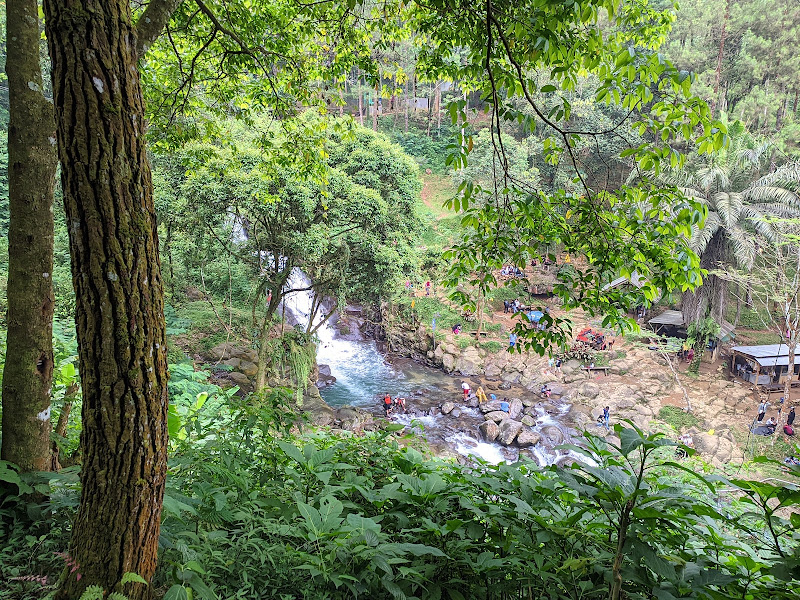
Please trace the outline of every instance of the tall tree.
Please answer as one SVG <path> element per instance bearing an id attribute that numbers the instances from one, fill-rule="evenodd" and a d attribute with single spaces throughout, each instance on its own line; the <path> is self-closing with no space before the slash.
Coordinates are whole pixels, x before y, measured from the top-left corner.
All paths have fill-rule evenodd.
<path id="1" fill-rule="evenodd" d="M 52 283 L 54 225 L 52 209 L 54 184 L 57 161 L 53 143 L 55 128 L 52 106 L 43 94 L 43 81 L 40 64 L 40 35 L 37 0 L 7 0 L 6 5 L 7 45 L 6 71 L 8 75 L 9 103 L 8 157 L 9 163 L 9 252 L 7 353 L 2 382 L 2 459 L 16 463 L 23 470 L 50 470 L 50 414 L 53 365 L 52 329 L 54 302 Z"/>
<path id="2" fill-rule="evenodd" d="M 752 163 L 742 161 L 745 155 L 757 161 L 757 156 L 736 148 L 723 152 L 694 172 L 690 172 L 683 192 L 688 196 L 708 206 L 708 216 L 702 227 L 695 227 L 690 243 L 691 247 L 701 258 L 701 267 L 712 272 L 698 289 L 683 296 L 683 310 L 687 322 L 699 322 L 709 315 L 719 322 L 725 316 L 726 282 L 712 271 L 720 266 L 734 264 L 747 271 L 753 266 L 757 252 L 755 232 L 774 243 L 780 233 L 769 217 L 800 217 L 800 197 L 797 190 L 800 185 L 800 169 L 795 165 L 786 165 L 775 172 L 755 179 L 750 179 Z"/>
<path id="3" fill-rule="evenodd" d="M 130 4 L 125 0 L 46 0 L 44 4 L 47 37 L 51 60 L 58 143 L 76 297 L 76 321 L 83 393 L 81 445 L 83 456 L 81 499 L 69 551 L 79 570 L 64 577 L 57 598 L 77 598 L 88 585 L 96 584 L 108 590 L 120 590 L 123 574 L 133 571 L 148 580 L 154 574 L 166 470 L 167 430 L 167 374 L 163 294 L 150 169 L 145 147 L 146 121 L 137 65 L 136 36 L 132 25 Z M 149 587 L 137 585 L 125 591 L 129 599 L 148 597 Z"/>

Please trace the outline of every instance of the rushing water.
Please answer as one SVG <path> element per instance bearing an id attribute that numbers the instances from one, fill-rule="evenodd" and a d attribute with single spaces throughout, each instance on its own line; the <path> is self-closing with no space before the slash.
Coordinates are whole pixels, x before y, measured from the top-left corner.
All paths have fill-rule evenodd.
<path id="1" fill-rule="evenodd" d="M 394 415 L 393 419 L 423 433 L 430 444 L 439 451 L 455 453 L 465 457 L 478 457 L 490 463 L 518 460 L 521 452 L 543 465 L 575 459 L 578 455 L 555 446 L 571 441 L 576 433 L 566 423 L 570 405 L 556 401 L 536 405 L 530 410 L 537 423 L 531 428 L 542 435 L 542 441 L 534 447 L 523 450 L 483 441 L 477 429 L 484 417 L 478 409 L 461 406 L 461 379 L 404 359 L 389 362 L 373 341 L 352 341 L 338 338 L 330 323 L 324 323 L 318 330 L 317 363 L 329 366 L 336 383 L 319 390 L 328 405 L 336 407 L 348 405 L 358 406 L 377 414 L 381 413 L 381 400 L 388 392 L 392 397 L 401 396 L 407 399 L 408 414 Z M 310 320 L 313 298 L 311 292 L 291 292 L 285 296 L 285 309 L 295 322 L 305 325 Z M 311 282 L 301 270 L 294 269 L 287 284 L 288 289 L 308 288 Z M 459 416 L 441 415 L 438 409 L 446 400 L 459 404 Z M 531 397 L 530 391 L 515 390 L 504 394 Z"/>

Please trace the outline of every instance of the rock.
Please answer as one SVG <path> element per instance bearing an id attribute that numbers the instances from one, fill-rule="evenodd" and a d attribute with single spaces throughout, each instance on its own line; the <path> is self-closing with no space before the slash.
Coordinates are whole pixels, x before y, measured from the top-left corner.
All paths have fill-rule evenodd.
<path id="1" fill-rule="evenodd" d="M 486 421 L 479 426 L 479 430 L 486 442 L 494 442 L 498 436 L 500 432 L 499 426 L 493 421 L 489 420 L 490 421 Z"/>
<path id="2" fill-rule="evenodd" d="M 227 379 L 231 380 L 234 384 L 244 389 L 250 387 L 251 383 L 247 376 L 242 373 L 236 372 L 231 372 L 226 374 Z"/>
<path id="3" fill-rule="evenodd" d="M 510 383 L 506 381 L 502 381 L 497 387 L 501 390 L 508 390 L 512 388 L 511 383 Z"/>
<path id="4" fill-rule="evenodd" d="M 484 372 L 487 377 L 497 377 L 501 375 L 502 370 L 496 363 L 490 363 L 486 365 Z"/>
<path id="5" fill-rule="evenodd" d="M 581 367 L 581 363 L 582 362 L 577 359 L 571 359 L 567 361 L 562 365 L 562 369 L 565 367 L 573 370 L 577 369 Z"/>
<path id="6" fill-rule="evenodd" d="M 694 447 L 700 453 L 710 459 L 719 463 L 725 464 L 729 463 L 732 459 L 741 459 L 741 453 L 736 444 L 725 437 L 703 433 L 698 433 L 693 436 Z"/>
<path id="7" fill-rule="evenodd" d="M 596 382 L 592 381 L 587 381 L 582 384 L 578 390 L 579 394 L 587 398 L 592 399 L 596 398 L 600 393 L 600 386 Z"/>
<path id="8" fill-rule="evenodd" d="M 235 370 L 236 368 L 237 370 L 241 363 L 241 361 L 239 358 L 231 358 L 224 360 L 221 364 L 228 366 Z"/>
<path id="9" fill-rule="evenodd" d="M 258 367 L 255 363 L 245 360 L 240 360 L 239 370 L 244 374 L 249 377 L 255 377 L 258 372 Z"/>
<path id="10" fill-rule="evenodd" d="M 500 405 L 501 401 L 499 400 L 491 400 L 484 403 L 480 404 L 480 409 L 483 413 L 487 413 L 495 411 L 501 411 Z"/>
<path id="11" fill-rule="evenodd" d="M 536 420 L 531 416 L 527 414 L 521 419 L 522 424 L 526 426 L 531 427 L 536 425 Z"/>
<path id="12" fill-rule="evenodd" d="M 564 395 L 565 391 L 564 386 L 559 383 L 551 383 L 547 386 L 550 388 L 552 395 L 560 396 Z"/>
<path id="13" fill-rule="evenodd" d="M 444 370 L 449 373 L 453 371 L 455 363 L 455 358 L 450 354 L 442 354 L 442 365 Z"/>
<path id="14" fill-rule="evenodd" d="M 522 403 L 524 407 L 528 407 L 533 406 L 536 402 L 536 400 L 528 397 L 522 399 Z"/>
<path id="15" fill-rule="evenodd" d="M 322 427 L 333 424 L 335 417 L 335 411 L 324 401 L 315 387 L 309 387 L 304 394 L 302 408 L 303 412 L 309 415 L 310 420 L 314 425 Z M 371 414 L 367 420 L 372 421 Z"/>
<path id="16" fill-rule="evenodd" d="M 467 401 L 467 406 L 471 408 L 476 408 L 478 407 L 480 403 L 478 399 L 479 398 L 472 396 L 474 397 L 470 397 Z"/>
<path id="17" fill-rule="evenodd" d="M 503 411 L 493 411 L 486 414 L 484 416 L 487 420 L 491 420 L 496 422 L 500 422 L 509 418 L 509 414 Z"/>
<path id="18" fill-rule="evenodd" d="M 257 362 L 257 352 L 250 348 L 242 348 L 230 342 L 226 342 L 218 345 L 209 350 L 208 355 L 213 359 L 217 361 L 233 358 L 243 358 L 252 362 Z"/>
<path id="19" fill-rule="evenodd" d="M 441 408 L 442 414 L 450 414 L 453 410 L 455 408 L 455 404 L 452 402 L 446 402 L 442 404 Z"/>
<path id="20" fill-rule="evenodd" d="M 318 371 L 320 378 L 333 376 L 332 375 L 331 368 L 329 365 L 323 364 L 319 364 L 318 367 Z"/>
<path id="21" fill-rule="evenodd" d="M 537 444 L 541 439 L 541 435 L 529 429 L 522 429 L 518 434 L 516 438 L 516 445 L 521 448 L 533 446 Z"/>
<path id="22" fill-rule="evenodd" d="M 519 418 L 524 408 L 522 402 L 519 398 L 513 398 L 509 404 L 509 409 L 508 414 L 510 418 L 515 420 Z"/>
<path id="23" fill-rule="evenodd" d="M 361 433 L 365 428 L 373 423 L 373 418 L 370 413 L 354 407 L 348 406 L 339 409 L 336 413 L 337 420 L 341 421 L 341 428 L 356 433 Z"/>
<path id="24" fill-rule="evenodd" d="M 456 418 L 460 417 L 462 413 L 462 411 L 460 408 L 456 407 L 457 408 L 454 408 L 450 414 L 451 417 Z"/>
<path id="25" fill-rule="evenodd" d="M 542 428 L 541 433 L 542 433 L 542 437 L 546 437 L 553 445 L 557 445 L 564 442 L 564 435 L 558 427 L 554 426 L 547 426 Z"/>
<path id="26" fill-rule="evenodd" d="M 507 418 L 507 419 L 501 422 L 499 427 L 500 432 L 496 440 L 503 445 L 508 446 L 512 444 L 519 433 L 522 429 L 523 426 L 521 422 L 512 420 Z"/>
<path id="27" fill-rule="evenodd" d="M 509 384 L 509 388 L 502 388 L 502 384 L 500 389 L 510 389 L 511 384 L 519 382 L 521 376 L 520 372 L 512 371 L 503 374 L 502 379 L 504 383 Z"/>
<path id="28" fill-rule="evenodd" d="M 586 372 L 582 370 L 577 370 L 569 374 L 564 373 L 564 383 L 573 383 L 578 381 L 585 380 L 587 376 Z"/>

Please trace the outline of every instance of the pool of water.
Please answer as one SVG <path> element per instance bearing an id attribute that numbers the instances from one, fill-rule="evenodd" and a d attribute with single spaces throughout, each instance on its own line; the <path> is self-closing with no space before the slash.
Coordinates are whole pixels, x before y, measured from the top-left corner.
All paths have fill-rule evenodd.
<path id="1" fill-rule="evenodd" d="M 336 379 L 335 383 L 320 390 L 321 395 L 330 406 L 352 405 L 370 409 L 379 407 L 381 399 L 388 393 L 393 397 L 401 396 L 409 399 L 423 390 L 426 399 L 433 401 L 458 398 L 460 381 L 439 371 L 404 359 L 396 360 L 390 363 L 378 349 L 375 341 L 351 341 L 336 339 L 321 339 L 318 348 L 317 361 L 330 367 L 331 373 Z"/>

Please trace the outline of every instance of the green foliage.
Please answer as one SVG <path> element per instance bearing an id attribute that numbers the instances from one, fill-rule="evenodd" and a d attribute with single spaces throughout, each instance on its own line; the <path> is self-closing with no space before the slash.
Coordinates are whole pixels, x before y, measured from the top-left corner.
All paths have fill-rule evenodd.
<path id="1" fill-rule="evenodd" d="M 675 406 L 665 405 L 659 410 L 658 417 L 660 420 L 664 421 L 679 432 L 685 431 L 687 429 L 701 424 L 701 421 L 693 414 Z"/>
<path id="2" fill-rule="evenodd" d="M 492 340 L 487 341 L 483 341 L 478 344 L 478 346 L 486 350 L 491 353 L 495 353 L 500 351 L 505 347 L 502 343 Z"/>

